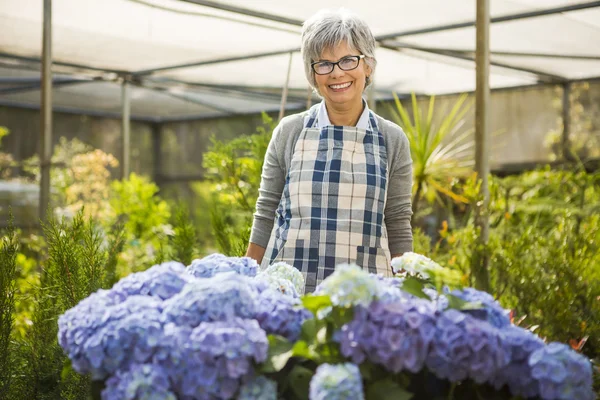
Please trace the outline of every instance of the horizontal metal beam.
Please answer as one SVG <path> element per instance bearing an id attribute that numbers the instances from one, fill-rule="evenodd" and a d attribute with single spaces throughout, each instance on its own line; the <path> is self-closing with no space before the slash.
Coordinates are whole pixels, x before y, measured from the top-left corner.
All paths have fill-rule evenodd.
<path id="1" fill-rule="evenodd" d="M 548 83 L 562 83 L 567 81 L 567 78 L 535 69 L 515 66 L 509 64 L 492 61 L 489 64 L 496 67 L 500 67 L 517 71 L 529 73 L 537 76 L 541 80 Z M 434 50 L 423 48 L 416 48 L 416 47 L 409 50 L 419 51 L 432 54 L 440 55 L 472 62 L 475 62 L 475 57 L 453 52 L 452 51 Z M 389 45 L 381 45 L 384 48 L 401 52 L 404 49 Z"/>
<path id="2" fill-rule="evenodd" d="M 514 14 L 496 17 L 492 17 L 490 20 L 491 23 L 498 23 L 543 16 L 552 15 L 562 13 L 582 10 L 592 8 L 600 7 L 600 1 L 592 1 L 589 2 L 560 7 Z M 436 26 L 411 30 L 402 31 L 378 36 L 375 38 L 379 41 L 405 36 L 412 36 L 417 35 L 471 27 L 475 26 L 475 20 Z"/>
<path id="3" fill-rule="evenodd" d="M 84 115 L 95 117 L 114 119 L 121 119 L 121 112 L 115 112 L 91 110 L 82 109 L 73 107 L 69 107 L 53 105 L 53 112 L 63 113 L 67 114 Z M 40 106 L 41 105 L 2 99 L 0 99 L 0 106 L 34 110 L 40 110 Z M 160 118 L 152 117 L 132 116 L 131 120 L 140 122 L 153 123 L 160 122 Z"/>
<path id="4" fill-rule="evenodd" d="M 289 54 L 291 50 L 279 50 L 275 51 L 238 56 L 191 62 L 143 70 L 135 72 L 132 75 L 138 76 L 142 76 L 164 71 L 194 67 L 231 62 L 236 61 L 241 61 L 285 54 Z M 296 52 L 300 51 L 300 48 L 291 49 L 292 52 Z"/>
<path id="5" fill-rule="evenodd" d="M 547 53 L 525 52 L 501 51 L 490 51 L 491 55 L 515 57 L 529 57 L 540 58 L 563 59 L 584 60 L 595 61 L 600 61 L 600 55 L 596 56 L 588 55 L 551 54 Z M 439 48 L 424 46 L 420 46 L 398 41 L 385 41 L 384 44 L 388 44 L 399 49 L 412 49 L 425 51 L 444 52 L 450 52 L 454 53 L 474 56 L 476 50 L 472 49 L 459 49 Z"/>
<path id="6" fill-rule="evenodd" d="M 216 1 L 206 0 L 179 0 L 185 2 L 230 12 L 266 20 L 297 26 L 302 26 L 303 21 L 298 19 L 290 18 L 268 13 L 262 12 L 255 10 L 232 5 Z"/>
<path id="7" fill-rule="evenodd" d="M 123 70 L 118 70 L 92 66 L 81 64 L 76 63 L 64 62 L 53 60 L 53 66 L 59 66 L 80 69 L 92 71 L 108 73 L 112 73 L 120 75 L 126 74 L 130 74 L 130 72 Z M 21 61 L 35 63 L 41 63 L 41 59 L 37 57 L 31 57 L 2 52 L 0 52 L 0 58 L 6 58 Z"/>
<path id="8" fill-rule="evenodd" d="M 0 89 L 0 95 L 7 95 L 25 92 L 35 90 L 41 90 L 41 83 L 38 78 L 38 83 L 30 84 L 5 88 Z M 59 87 L 77 84 L 93 82 L 93 80 L 75 79 L 62 79 L 58 80 L 53 80 L 53 87 Z"/>

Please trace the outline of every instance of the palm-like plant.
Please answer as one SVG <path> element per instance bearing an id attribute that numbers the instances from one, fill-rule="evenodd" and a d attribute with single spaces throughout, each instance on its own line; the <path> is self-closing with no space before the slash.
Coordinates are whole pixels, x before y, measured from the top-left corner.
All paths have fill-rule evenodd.
<path id="1" fill-rule="evenodd" d="M 413 162 L 413 212 L 417 211 L 419 202 L 423 197 L 430 202 L 441 200 L 442 196 L 446 196 L 457 202 L 467 203 L 467 198 L 452 191 L 449 187 L 453 179 L 470 174 L 474 165 L 473 156 L 474 141 L 470 140 L 474 129 L 464 129 L 465 115 L 470 109 L 472 101 L 467 102 L 468 94 L 462 94 L 453 105 L 449 112 L 443 111 L 444 116 L 436 123 L 435 112 L 435 96 L 430 97 L 426 115 L 420 110 L 415 94 L 412 92 L 412 118 L 394 93 L 396 107 L 391 110 L 396 122 L 402 127 L 410 142 L 410 149 Z"/>

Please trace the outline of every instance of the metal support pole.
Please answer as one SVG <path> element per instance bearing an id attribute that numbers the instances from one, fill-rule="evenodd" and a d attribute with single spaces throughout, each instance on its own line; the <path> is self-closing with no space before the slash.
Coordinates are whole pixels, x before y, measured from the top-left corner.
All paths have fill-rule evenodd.
<path id="1" fill-rule="evenodd" d="M 562 153 L 562 157 L 564 161 L 573 161 L 573 155 L 570 146 L 570 113 L 571 107 L 570 102 L 571 84 L 567 82 L 563 84 L 562 109 L 562 114 L 563 126 L 561 146 Z"/>
<path id="2" fill-rule="evenodd" d="M 475 278 L 476 287 L 482 290 L 489 291 L 490 287 L 490 282 L 488 266 L 489 258 L 487 247 L 489 239 L 489 225 L 488 214 L 489 194 L 488 181 L 489 167 L 488 156 L 490 92 L 489 81 L 490 58 L 489 37 L 490 15 L 489 0 L 477 0 L 476 37 L 476 90 L 475 127 L 475 168 L 481 183 L 480 190 L 481 199 L 476 206 L 476 225 L 480 230 L 478 249 L 474 253 L 473 271 Z"/>
<path id="3" fill-rule="evenodd" d="M 291 74 L 293 55 L 293 52 L 289 52 L 289 61 L 286 80 L 283 90 L 280 109 L 279 116 L 279 121 L 283 118 L 288 94 L 289 87 L 289 83 Z"/>
<path id="4" fill-rule="evenodd" d="M 158 122 L 152 125 L 152 134 L 153 156 L 153 179 L 156 184 L 160 187 L 162 180 L 162 155 L 161 151 L 162 143 L 161 126 Z"/>
<path id="5" fill-rule="evenodd" d="M 41 174 L 40 185 L 39 208 L 39 216 L 41 221 L 45 221 L 47 217 L 47 211 L 50 204 L 50 173 L 52 154 L 52 47 L 52 0 L 44 0 L 43 7 L 43 33 L 42 56 L 42 73 L 41 80 L 42 84 L 41 97 L 41 131 L 40 168 Z"/>
<path id="6" fill-rule="evenodd" d="M 122 137 L 123 141 L 122 146 L 123 146 L 122 153 L 122 170 L 121 179 L 128 179 L 130 172 L 130 86 L 126 79 L 122 82 Z"/>

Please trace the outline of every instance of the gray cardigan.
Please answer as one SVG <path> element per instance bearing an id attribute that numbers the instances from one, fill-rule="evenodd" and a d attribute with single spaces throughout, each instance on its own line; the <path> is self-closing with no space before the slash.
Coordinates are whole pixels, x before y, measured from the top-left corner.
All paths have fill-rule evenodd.
<path id="1" fill-rule="evenodd" d="M 412 234 L 410 222 L 412 213 L 411 204 L 412 172 L 412 164 L 408 139 L 400 127 L 395 124 L 376 115 L 378 124 L 386 142 L 388 161 L 388 182 L 386 206 L 384 212 L 384 222 L 387 228 L 390 254 L 394 255 L 412 251 Z M 296 142 L 303 127 L 304 119 L 317 105 L 310 110 L 283 118 L 274 131 L 266 153 L 262 172 L 262 176 L 250 240 L 250 242 L 266 248 L 270 239 L 274 222 L 276 210 L 279 204 Z"/>

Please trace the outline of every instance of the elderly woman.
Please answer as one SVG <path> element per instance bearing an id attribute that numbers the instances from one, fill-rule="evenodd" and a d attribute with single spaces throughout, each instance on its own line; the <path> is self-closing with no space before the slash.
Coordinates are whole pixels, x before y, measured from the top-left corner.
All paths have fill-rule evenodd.
<path id="1" fill-rule="evenodd" d="M 301 52 L 308 81 L 323 101 L 302 113 L 283 118 L 274 131 L 265 159 L 254 221 L 247 256 L 254 258 L 264 267 L 276 262 L 286 262 L 302 272 L 306 282 L 306 291 L 310 292 L 341 263 L 355 263 L 370 272 L 391 276 L 390 259 L 412 250 L 411 207 L 412 164 L 408 140 L 401 128 L 370 111 L 362 95 L 373 79 L 376 65 L 375 52 L 376 42 L 371 31 L 364 21 L 344 10 L 319 12 L 303 24 Z"/>

